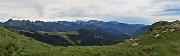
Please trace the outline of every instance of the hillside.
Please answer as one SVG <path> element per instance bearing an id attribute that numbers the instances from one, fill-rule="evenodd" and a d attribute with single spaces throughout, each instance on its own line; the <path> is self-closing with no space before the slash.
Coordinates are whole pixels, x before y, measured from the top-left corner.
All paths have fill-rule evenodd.
<path id="1" fill-rule="evenodd" d="M 105 31 L 99 29 L 95 30 L 85 29 L 80 29 L 76 31 L 57 32 L 53 32 L 37 31 L 33 31 L 17 30 L 12 30 L 10 31 L 15 32 L 21 35 L 23 35 L 34 39 L 38 41 L 42 41 L 41 42 L 56 46 L 98 46 L 107 45 L 111 45 L 121 42 L 126 39 L 129 39 L 132 38 L 127 35 L 125 35 L 120 33 L 112 34 L 114 33 L 109 33 Z"/>
<path id="2" fill-rule="evenodd" d="M 83 47 L 85 46 L 79 46 L 73 47 L 75 46 L 67 47 L 67 48 L 63 53 L 68 55 L 81 56 L 85 56 L 83 55 L 90 56 L 120 56 L 118 55 L 125 56 L 179 56 L 180 50 L 179 52 L 180 46 L 180 37 L 179 39 L 180 33 L 180 22 L 178 21 L 174 21 L 176 22 L 158 22 L 154 23 L 150 30 L 154 30 L 143 35 L 136 38 L 127 40 L 124 42 L 120 43 L 116 45 L 108 46 L 89 46 Z M 155 29 L 154 27 L 155 25 Z"/>
<path id="3" fill-rule="evenodd" d="M 132 37 L 136 37 L 146 33 L 150 27 L 151 26 L 145 26 L 143 27 L 142 27 L 138 29 L 131 34 Z"/>
<path id="4" fill-rule="evenodd" d="M 31 38 L 27 37 L 14 33 L 2 28 L 0 28 L 0 56 L 9 56 L 24 55 L 28 55 L 35 54 L 37 53 L 33 51 L 38 51 L 36 52 L 41 53 L 42 50 L 52 47 L 49 45 L 44 44 L 46 43 L 42 43 Z"/>
<path id="5" fill-rule="evenodd" d="M 0 21 L 0 27 L 4 26 L 3 25 L 2 21 L 1 23 Z"/>
<path id="6" fill-rule="evenodd" d="M 24 37 L 17 34 L 10 32 L 6 30 L 2 29 L 1 30 L 0 36 L 2 36 L 1 38 L 0 40 L 2 40 L 3 38 L 2 37 L 7 37 L 5 39 L 10 39 L 10 40 L 1 41 L 1 42 L 0 43 L 9 42 L 18 41 L 22 43 L 17 43 L 18 45 L 23 46 L 25 45 L 23 44 L 29 43 L 33 45 L 32 49 L 27 49 L 30 47 L 22 47 L 26 50 L 30 50 L 35 52 L 21 52 L 25 55 L 34 56 L 71 56 L 180 56 L 180 37 L 179 39 L 180 33 L 180 23 L 179 21 L 169 22 L 163 21 L 159 21 L 161 22 L 157 22 L 152 25 L 147 33 L 141 36 L 137 37 L 133 39 L 126 40 L 123 42 L 115 45 L 105 46 L 74 46 L 62 47 L 58 46 L 50 47 L 50 48 L 43 44 L 36 41 L 34 42 L 38 44 L 34 44 L 32 41 L 30 42 L 23 42 L 19 40 L 21 39 L 15 40 L 14 39 L 12 40 L 11 38 L 15 36 L 15 37 L 25 39 L 26 41 L 30 41 L 26 38 L 22 38 Z M 1 44 L 0 46 L 3 47 L 2 45 L 7 45 L 5 44 Z M 9 51 L 7 50 L 2 48 L 0 49 L 4 50 Z M 37 50 L 44 50 L 42 51 L 35 51 Z M 1 52 L 1 54 L 6 54 L 2 52 Z M 14 53 L 17 55 L 20 55 L 16 53 Z M 37 54 L 32 54 L 35 53 Z"/>

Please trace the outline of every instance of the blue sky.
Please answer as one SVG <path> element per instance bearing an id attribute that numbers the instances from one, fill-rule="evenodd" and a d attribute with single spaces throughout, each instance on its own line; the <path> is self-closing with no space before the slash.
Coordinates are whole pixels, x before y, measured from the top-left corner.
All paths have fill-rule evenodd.
<path id="1" fill-rule="evenodd" d="M 36 21 L 34 20 L 53 21 L 60 21 L 64 20 L 68 21 L 83 20 L 93 20 L 112 21 L 116 21 L 120 22 L 129 23 L 147 24 L 151 24 L 154 22 L 161 20 L 161 19 L 169 21 L 180 20 L 180 0 L 0 0 L 0 21 L 5 21 L 9 19 L 9 18 L 23 20 L 23 19 L 27 20 L 31 20 Z"/>

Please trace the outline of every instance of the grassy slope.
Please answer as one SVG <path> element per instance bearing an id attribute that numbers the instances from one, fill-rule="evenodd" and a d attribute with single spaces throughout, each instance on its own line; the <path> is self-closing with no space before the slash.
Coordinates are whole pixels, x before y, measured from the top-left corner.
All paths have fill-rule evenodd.
<path id="1" fill-rule="evenodd" d="M 86 56 L 98 55 L 103 56 L 120 56 L 118 55 L 127 56 L 145 56 L 143 55 L 150 56 L 156 56 L 154 55 L 163 56 L 177 56 L 175 55 L 179 56 L 180 50 L 180 43 L 179 39 L 180 40 L 179 36 L 180 31 L 176 31 L 176 32 L 158 33 L 148 34 L 144 35 L 132 40 L 121 43 L 116 45 L 110 46 L 84 46 L 86 47 L 82 46 L 72 46 L 64 48 L 60 48 L 62 52 L 61 52 L 58 50 L 55 51 L 57 55 L 67 54 L 68 55 L 81 56 L 79 55 Z M 154 37 L 156 34 L 159 34 L 162 35 L 156 38 Z M 135 45 L 135 43 L 138 43 L 138 45 Z"/>
<path id="2" fill-rule="evenodd" d="M 68 55 L 79 56 L 121 56 L 153 56 L 180 56 L 180 38 L 180 30 L 171 31 L 171 28 L 173 28 L 175 24 L 176 26 L 174 27 L 180 27 L 177 25 L 180 25 L 179 23 L 172 23 L 164 24 L 166 25 L 160 23 L 160 25 L 156 25 L 163 28 L 156 30 L 155 30 L 150 33 L 148 33 L 144 35 L 138 37 L 134 39 L 128 40 L 122 43 L 116 44 L 118 45 L 106 46 L 72 46 L 61 48 L 62 47 L 57 47 L 57 50 L 53 51 L 55 52 L 51 54 L 54 55 L 65 55 L 70 56 Z M 154 37 L 157 35 L 159 35 L 158 37 Z M 157 24 L 159 24 L 158 22 Z"/>
<path id="3" fill-rule="evenodd" d="M 72 44 L 77 44 L 68 38 L 71 38 L 65 34 L 73 34 L 77 35 L 79 33 L 77 31 L 73 31 L 61 32 L 47 32 L 41 31 L 37 31 L 38 33 L 43 34 L 47 33 L 49 35 L 57 35 L 62 37 L 68 41 Z"/>
<path id="4" fill-rule="evenodd" d="M 22 55 L 31 54 L 35 54 L 39 55 L 38 54 L 37 52 L 41 53 L 42 53 L 43 50 L 46 50 L 52 46 L 50 46 L 45 44 L 32 39 L 24 36 L 19 35 L 15 33 L 14 33 L 2 28 L 0 28 L 0 56 L 2 55 L 6 55 L 5 56 L 9 54 L 14 55 Z M 13 50 L 13 49 L 17 49 L 18 50 Z M 33 51 L 37 51 L 35 52 Z"/>
<path id="5" fill-rule="evenodd" d="M 55 47 L 47 46 L 39 42 L 32 40 L 31 41 L 26 38 L 22 38 L 25 36 L 21 36 L 3 29 L 0 30 L 1 31 L 1 39 L 0 45 L 0 46 L 5 45 L 6 45 L 5 43 L 12 42 L 18 42 L 20 43 L 16 43 L 21 47 L 22 47 L 26 48 L 24 49 L 29 51 L 27 52 L 21 52 L 27 54 L 31 56 L 31 55 L 36 56 L 34 55 L 49 56 L 157 56 L 180 56 L 180 37 L 180 32 L 179 30 L 173 31 L 171 31 L 170 27 L 167 27 L 171 25 L 164 25 L 165 28 L 159 29 L 161 30 L 156 30 L 152 32 L 138 37 L 134 39 L 128 40 L 127 40 L 124 42 L 120 43 L 116 45 L 106 46 L 75 46 L 63 47 L 57 46 Z M 15 37 L 18 39 L 13 39 L 13 37 Z M 2 38 L 3 36 L 4 34 L 5 38 Z M 158 37 L 154 37 L 157 35 L 159 35 Z M 4 39 L 10 39 L 8 40 L 2 40 Z M 28 47 L 26 46 L 30 46 L 31 47 Z M 4 43 L 5 44 L 1 44 L 2 43 Z M 30 52 L 33 51 L 35 52 Z M 9 35 L 6 35 L 7 34 Z M 25 41 L 22 41 L 23 40 Z M 30 44 L 27 44 L 28 43 Z"/>

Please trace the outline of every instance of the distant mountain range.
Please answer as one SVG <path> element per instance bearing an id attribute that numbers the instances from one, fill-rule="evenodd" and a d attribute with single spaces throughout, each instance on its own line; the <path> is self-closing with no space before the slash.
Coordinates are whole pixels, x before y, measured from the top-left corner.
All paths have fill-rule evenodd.
<path id="1" fill-rule="evenodd" d="M 35 31 L 39 30 L 51 32 L 54 31 L 60 32 L 67 31 L 73 31 L 78 30 L 83 28 L 84 29 L 101 29 L 107 32 L 114 33 L 121 33 L 129 35 L 137 36 L 142 34 L 148 30 L 148 26 L 150 25 L 136 24 L 131 24 L 121 23 L 114 21 L 105 22 L 101 21 L 95 20 L 84 21 L 78 20 L 75 22 L 62 21 L 52 22 L 37 21 L 33 22 L 28 20 L 15 20 L 9 19 L 8 21 L 1 23 L 0 24 L 1 26 L 2 24 L 5 28 L 9 28 L 21 30 Z M 137 30 L 141 32 L 143 33 L 138 33 Z"/>
<path id="2" fill-rule="evenodd" d="M 4 27 L 4 28 L 8 29 L 13 32 L 29 37 L 30 37 L 36 40 L 43 42 L 47 44 L 49 44 L 57 46 L 73 46 L 71 45 L 89 46 L 100 45 L 98 46 L 106 45 L 110 45 L 118 43 L 124 41 L 125 39 L 129 39 L 143 34 L 149 29 L 149 25 L 137 24 L 131 24 L 121 23 L 114 21 L 105 22 L 96 20 L 83 21 L 79 20 L 75 22 L 62 21 L 52 22 L 37 21 L 33 22 L 28 20 L 15 20 L 9 19 L 8 21 L 1 23 L 0 22 L 0 26 Z"/>

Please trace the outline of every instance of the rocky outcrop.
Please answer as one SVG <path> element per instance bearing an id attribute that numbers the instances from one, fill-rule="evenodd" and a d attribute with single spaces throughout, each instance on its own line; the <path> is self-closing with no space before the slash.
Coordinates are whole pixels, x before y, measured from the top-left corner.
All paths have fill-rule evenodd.
<path id="1" fill-rule="evenodd" d="M 177 30 L 180 30 L 180 21 L 177 20 L 177 21 L 170 22 L 164 21 L 157 22 L 151 25 L 151 26 L 147 32 L 147 33 L 156 32 L 158 31 L 156 30 L 163 30 L 163 32 L 173 32 Z"/>

